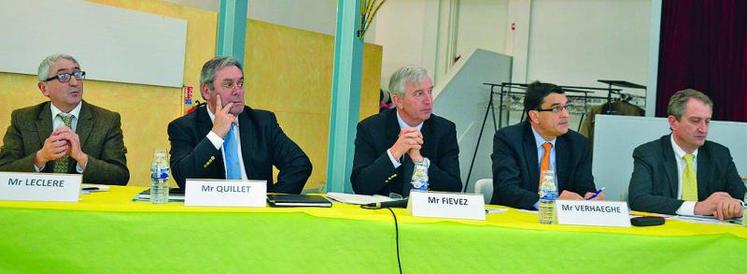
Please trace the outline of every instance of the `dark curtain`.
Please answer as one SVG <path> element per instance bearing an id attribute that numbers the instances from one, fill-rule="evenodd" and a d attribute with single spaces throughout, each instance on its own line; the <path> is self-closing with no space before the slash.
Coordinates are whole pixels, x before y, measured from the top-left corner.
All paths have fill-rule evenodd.
<path id="1" fill-rule="evenodd" d="M 747 121 L 747 0 L 664 0 L 662 7 L 656 116 L 665 116 L 669 97 L 679 90 L 687 88 L 694 88 L 707 94 L 714 101 L 713 120 Z"/>

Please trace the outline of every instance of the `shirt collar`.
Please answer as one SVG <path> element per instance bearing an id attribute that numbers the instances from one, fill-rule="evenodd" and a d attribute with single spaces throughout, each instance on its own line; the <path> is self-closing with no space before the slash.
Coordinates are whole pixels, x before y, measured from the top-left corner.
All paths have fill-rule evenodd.
<path id="1" fill-rule="evenodd" d="M 530 129 L 531 127 L 535 140 L 537 149 L 538 148 L 540 148 L 544 143 L 548 142 L 552 144 L 553 148 L 555 147 L 555 142 L 556 144 L 557 137 L 549 141 L 547 141 L 534 129 L 535 128 L 530 126 Z"/>
<path id="2" fill-rule="evenodd" d="M 408 125 L 401 117 L 398 110 L 396 108 L 395 111 L 400 129 L 413 127 L 413 126 Z M 414 127 L 414 128 L 418 128 L 416 129 L 421 130 L 423 123 L 422 121 L 421 123 L 415 126 Z"/>
<path id="3" fill-rule="evenodd" d="M 82 102 L 78 102 L 80 103 L 67 114 L 71 114 L 74 118 L 78 118 L 80 117 L 79 115 L 81 110 Z M 52 103 L 50 101 L 50 106 L 52 117 L 52 119 L 56 118 L 58 114 L 63 113 L 63 112 Z"/>
<path id="4" fill-rule="evenodd" d="M 676 143 L 674 139 L 673 134 L 670 134 L 670 138 L 672 146 L 672 147 L 677 158 L 678 159 L 682 159 L 684 155 L 688 154 L 680 147 Z M 695 157 L 693 158 L 697 158 L 698 150 L 699 149 L 695 149 L 692 154 Z"/>
<path id="5" fill-rule="evenodd" d="M 212 112 L 207 104 L 206 103 L 205 107 L 207 110 L 207 112 L 212 123 L 213 120 L 214 121 L 215 116 Z"/>

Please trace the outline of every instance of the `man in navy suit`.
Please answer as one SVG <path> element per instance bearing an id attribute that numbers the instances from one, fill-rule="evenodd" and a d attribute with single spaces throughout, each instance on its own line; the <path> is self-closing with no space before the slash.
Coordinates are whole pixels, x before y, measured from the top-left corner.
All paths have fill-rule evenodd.
<path id="1" fill-rule="evenodd" d="M 539 176 L 542 168 L 554 171 L 557 187 L 560 194 L 559 199 L 573 199 L 580 200 L 591 197 L 596 190 L 591 170 L 590 146 L 587 139 L 569 128 L 568 100 L 562 88 L 554 84 L 535 82 L 528 85 L 524 101 L 524 110 L 527 115 L 527 120 L 518 124 L 504 128 L 495 133 L 492 158 L 494 191 L 491 203 L 526 209 L 538 209 Z M 600 195 L 593 199 L 604 199 L 604 195 Z"/>
<path id="2" fill-rule="evenodd" d="M 184 188 L 186 178 L 246 179 L 267 180 L 267 192 L 300 193 L 311 173 L 312 168 L 310 160 L 300 148 L 281 129 L 274 114 L 268 111 L 253 109 L 244 105 L 244 78 L 241 63 L 230 57 L 215 57 L 203 65 L 200 80 L 200 91 L 207 104 L 199 107 L 193 112 L 171 122 L 168 127 L 168 133 L 171 144 L 171 171 L 180 188 Z M 272 176 L 272 166 L 278 167 L 279 173 L 276 184 Z"/>
<path id="3" fill-rule="evenodd" d="M 682 215 L 712 215 L 720 219 L 743 216 L 742 205 L 740 201 L 744 196 L 745 187 L 737 171 L 728 148 L 714 142 L 706 140 L 713 104 L 709 97 L 698 91 L 692 89 L 680 90 L 672 96 L 668 104 L 668 122 L 672 133 L 638 147 L 633 152 L 634 168 L 630 183 L 628 200 L 633 210 Z"/>
<path id="4" fill-rule="evenodd" d="M 395 72 L 390 79 L 389 89 L 396 107 L 367 118 L 358 124 L 355 145 L 355 152 L 351 180 L 353 189 L 356 193 L 388 195 L 393 192 L 407 197 L 412 187 L 411 181 L 415 162 L 424 162 L 428 167 L 429 189 L 440 191 L 460 191 L 462 187 L 460 176 L 458 158 L 459 149 L 456 139 L 455 124 L 444 118 L 432 114 L 432 82 L 425 69 L 421 67 L 406 66 Z"/>

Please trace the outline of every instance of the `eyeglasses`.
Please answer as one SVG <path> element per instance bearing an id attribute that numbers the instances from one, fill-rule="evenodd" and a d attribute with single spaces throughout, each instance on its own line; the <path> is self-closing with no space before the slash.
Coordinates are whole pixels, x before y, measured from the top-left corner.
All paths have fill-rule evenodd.
<path id="1" fill-rule="evenodd" d="M 220 85 L 224 88 L 227 89 L 239 88 L 243 88 L 244 82 L 242 79 L 241 81 L 235 82 L 224 82 Z"/>
<path id="2" fill-rule="evenodd" d="M 56 79 L 63 83 L 70 81 L 72 75 L 76 80 L 81 80 L 85 79 L 85 71 L 75 71 L 72 73 L 60 73 L 54 76 L 48 78 L 44 81 L 50 81 L 54 79 Z"/>
<path id="3" fill-rule="evenodd" d="M 556 114 L 558 114 L 562 112 L 564 110 L 568 111 L 570 106 L 571 105 L 556 105 L 548 109 L 537 108 L 536 110 L 542 112 L 550 111 Z"/>

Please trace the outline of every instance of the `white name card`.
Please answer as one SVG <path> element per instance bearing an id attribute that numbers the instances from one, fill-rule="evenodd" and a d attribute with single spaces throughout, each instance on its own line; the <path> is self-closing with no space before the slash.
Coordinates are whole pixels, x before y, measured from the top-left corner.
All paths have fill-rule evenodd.
<path id="1" fill-rule="evenodd" d="M 422 217 L 447 218 L 485 220 L 485 212 L 484 199 L 482 194 L 470 193 L 430 192 L 414 190 L 410 192 L 409 201 L 409 207 L 413 216 Z"/>
<path id="2" fill-rule="evenodd" d="M 608 226 L 627 227 L 631 227 L 630 223 L 629 210 L 626 202 L 614 201 L 602 201 L 556 200 L 556 211 L 559 224 L 574 225 Z"/>
<path id="3" fill-rule="evenodd" d="M 266 180 L 224 180 L 202 179 L 187 179 L 185 193 L 185 206 L 221 206 L 244 207 L 266 207 L 267 189 Z"/>
<path id="4" fill-rule="evenodd" d="M 0 172 L 0 200 L 50 201 L 78 202 L 81 190 L 80 188 L 82 177 L 80 174 L 60 174 L 38 173 Z"/>

